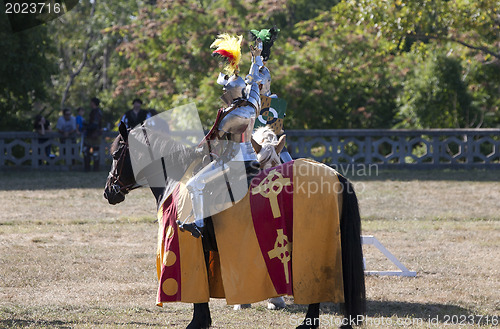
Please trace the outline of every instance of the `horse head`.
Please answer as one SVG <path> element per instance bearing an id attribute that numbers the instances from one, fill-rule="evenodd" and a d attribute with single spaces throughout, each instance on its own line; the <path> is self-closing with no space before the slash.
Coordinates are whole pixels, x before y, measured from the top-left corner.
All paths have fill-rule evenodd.
<path id="1" fill-rule="evenodd" d="M 252 145 L 257 155 L 257 160 L 260 164 L 260 168 L 263 169 L 274 167 L 281 164 L 281 162 L 279 154 L 282 150 L 285 144 L 286 140 L 286 135 L 283 135 L 278 139 L 276 135 L 270 128 L 266 127 L 261 127 L 255 131 L 251 138 Z"/>
<path id="2" fill-rule="evenodd" d="M 113 205 L 124 201 L 126 195 L 131 190 L 136 187 L 136 183 L 131 162 L 128 141 L 128 132 L 124 123 L 122 122 L 119 127 L 119 134 L 114 141 L 111 147 L 110 153 L 112 154 L 112 165 L 106 183 L 104 191 L 104 198 L 108 200 L 109 203 Z"/>

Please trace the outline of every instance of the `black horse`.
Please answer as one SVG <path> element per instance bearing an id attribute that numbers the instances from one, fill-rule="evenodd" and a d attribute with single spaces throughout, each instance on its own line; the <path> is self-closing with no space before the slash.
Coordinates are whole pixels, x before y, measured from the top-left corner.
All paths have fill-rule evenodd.
<path id="1" fill-rule="evenodd" d="M 344 296 L 344 302 L 341 306 L 344 315 L 343 328 L 351 328 L 352 324 L 359 325 L 362 321 L 365 310 L 365 288 L 362 251 L 360 234 L 361 230 L 361 223 L 357 199 L 352 184 L 338 173 L 337 178 L 342 185 L 342 210 L 340 220 L 342 266 L 342 273 Z M 111 151 L 113 162 L 104 190 L 104 197 L 113 205 L 122 202 L 129 191 L 137 187 L 132 167 L 128 144 L 128 132 L 124 125 L 120 125 L 120 133 L 112 144 Z M 209 328 L 211 324 L 211 318 L 208 303 L 195 303 L 193 318 L 186 329 L 194 329 Z M 318 328 L 320 323 L 319 319 L 320 303 L 310 304 L 303 323 L 298 329 Z M 172 189 L 172 180 L 165 176 L 165 187 L 151 187 L 159 208 Z M 209 229 L 209 236 L 204 235 L 203 239 L 215 241 L 213 234 Z M 185 161 L 191 161 L 189 156 L 184 156 Z M 211 244 L 203 242 L 204 247 Z"/>

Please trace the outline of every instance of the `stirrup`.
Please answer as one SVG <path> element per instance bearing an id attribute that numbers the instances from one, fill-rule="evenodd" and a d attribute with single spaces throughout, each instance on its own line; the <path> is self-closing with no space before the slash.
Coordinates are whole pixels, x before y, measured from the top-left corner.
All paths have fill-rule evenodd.
<path id="1" fill-rule="evenodd" d="M 203 237 L 201 231 L 195 223 L 183 223 L 179 220 L 176 221 L 176 222 L 182 232 L 186 231 L 190 232 L 192 236 L 196 238 Z"/>

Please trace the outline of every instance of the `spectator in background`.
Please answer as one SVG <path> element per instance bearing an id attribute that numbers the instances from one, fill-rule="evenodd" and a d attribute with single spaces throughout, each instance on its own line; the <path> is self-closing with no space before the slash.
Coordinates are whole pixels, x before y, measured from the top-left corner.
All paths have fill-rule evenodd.
<path id="1" fill-rule="evenodd" d="M 71 110 L 67 108 L 63 109 L 63 115 L 59 117 L 58 121 L 57 122 L 56 128 L 61 135 L 62 136 L 61 140 L 61 144 L 65 142 L 66 138 L 73 137 L 74 137 L 77 131 L 76 122 L 76 121 L 75 117 L 71 114 Z"/>
<path id="2" fill-rule="evenodd" d="M 86 123 L 84 117 L 85 112 L 84 108 L 80 107 L 78 107 L 76 111 L 77 113 L 76 119 L 77 133 L 80 137 L 79 143 L 80 147 L 80 154 L 83 154 L 83 149 L 85 137 L 85 133 Z"/>
<path id="3" fill-rule="evenodd" d="M 150 111 L 145 110 L 141 109 L 143 102 L 137 98 L 132 101 L 133 109 L 126 112 L 122 117 L 121 122 L 124 122 L 127 128 L 131 129 L 138 125 L 143 123 L 144 121 L 152 116 Z"/>
<path id="4" fill-rule="evenodd" d="M 89 115 L 89 119 L 86 130 L 86 133 L 83 150 L 84 156 L 84 171 L 90 171 L 91 165 L 91 161 L 93 161 L 93 167 L 94 171 L 98 171 L 100 164 L 100 157 L 99 153 L 102 140 L 102 123 L 103 115 L 102 111 L 99 106 L 101 101 L 95 97 L 90 100 L 91 111 Z"/>
<path id="5" fill-rule="evenodd" d="M 41 144 L 45 143 L 50 139 L 45 137 L 41 138 L 51 131 L 51 126 L 49 121 L 45 119 L 45 117 L 40 114 L 39 114 L 35 117 L 34 124 L 34 128 L 35 132 L 39 135 L 38 141 L 40 145 Z M 51 144 L 49 144 L 45 146 L 45 155 L 50 158 L 54 157 L 51 153 Z M 40 163 L 41 165 L 41 161 L 40 159 Z"/>
<path id="6" fill-rule="evenodd" d="M 83 134 L 84 130 L 84 125 L 85 121 L 84 116 L 85 111 L 84 108 L 80 107 L 77 110 L 76 122 L 77 130 L 78 134 Z"/>

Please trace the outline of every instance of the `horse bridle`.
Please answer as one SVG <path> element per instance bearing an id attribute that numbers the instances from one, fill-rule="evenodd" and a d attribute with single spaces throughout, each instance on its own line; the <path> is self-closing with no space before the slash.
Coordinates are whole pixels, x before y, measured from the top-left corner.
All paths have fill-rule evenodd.
<path id="1" fill-rule="evenodd" d="M 110 171 L 108 175 L 108 179 L 110 178 L 114 179 L 111 182 L 110 187 L 113 192 L 117 194 L 121 194 L 124 196 L 134 189 L 140 187 L 136 182 L 126 185 L 121 181 L 120 177 L 123 170 L 124 165 L 125 161 L 124 161 L 127 149 L 128 149 L 128 142 L 124 141 L 119 141 L 120 145 L 118 149 L 112 155 L 113 159 L 119 164 L 121 160 L 120 168 L 115 167 L 114 172 Z M 115 155 L 121 150 L 119 156 Z"/>
<path id="2" fill-rule="evenodd" d="M 262 146 L 261 152 L 258 153 L 261 153 L 263 148 L 266 152 L 267 153 L 265 159 L 260 159 L 259 163 L 260 161 L 261 166 L 266 163 L 270 161 L 272 161 L 271 166 L 273 167 L 280 164 L 279 162 L 274 161 L 273 156 L 273 150 L 271 150 L 267 151 L 268 148 L 273 148 L 275 147 L 271 144 L 267 144 L 269 145 Z M 278 157 L 279 159 L 279 154 Z"/>

